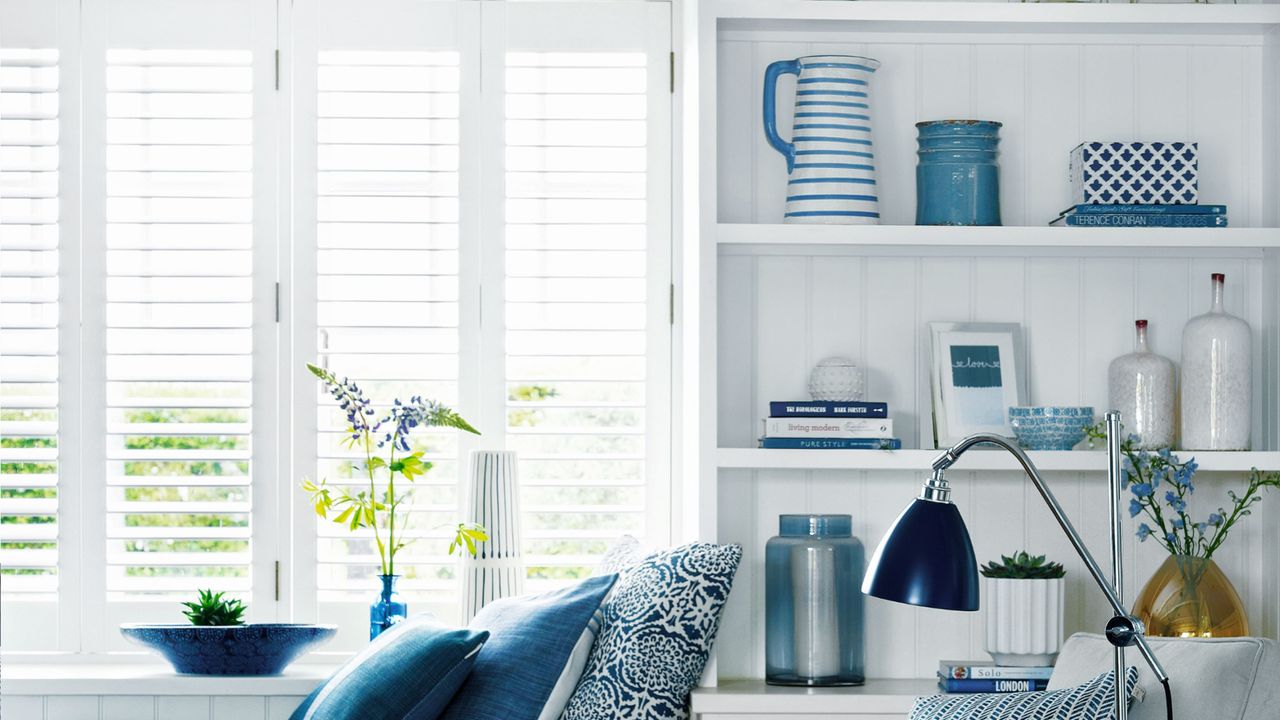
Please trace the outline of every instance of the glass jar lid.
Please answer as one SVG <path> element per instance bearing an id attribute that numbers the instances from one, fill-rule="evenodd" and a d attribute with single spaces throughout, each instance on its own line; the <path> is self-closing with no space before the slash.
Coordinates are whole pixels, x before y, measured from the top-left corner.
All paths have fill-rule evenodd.
<path id="1" fill-rule="evenodd" d="M 852 533 L 852 516 L 845 514 L 784 514 L 779 516 L 779 531 L 781 536 L 800 537 L 812 536 L 817 537 L 850 537 Z"/>

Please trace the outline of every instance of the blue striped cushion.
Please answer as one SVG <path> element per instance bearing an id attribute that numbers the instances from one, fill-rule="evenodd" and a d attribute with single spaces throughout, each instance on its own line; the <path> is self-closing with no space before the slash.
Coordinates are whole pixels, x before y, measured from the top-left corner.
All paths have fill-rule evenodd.
<path id="1" fill-rule="evenodd" d="M 1055 691 L 995 694 L 936 695 L 917 699 L 909 720 L 1114 720 L 1114 671 L 1108 671 L 1079 686 Z M 1126 674 L 1127 695 L 1131 697 L 1137 678 L 1137 668 L 1130 667 Z"/>
<path id="2" fill-rule="evenodd" d="M 489 636 L 489 632 L 445 627 L 429 615 L 420 615 L 401 622 L 383 633 L 344 665 L 295 710 L 289 720 L 435 720 L 444 710 L 472 669 L 477 655 Z"/>

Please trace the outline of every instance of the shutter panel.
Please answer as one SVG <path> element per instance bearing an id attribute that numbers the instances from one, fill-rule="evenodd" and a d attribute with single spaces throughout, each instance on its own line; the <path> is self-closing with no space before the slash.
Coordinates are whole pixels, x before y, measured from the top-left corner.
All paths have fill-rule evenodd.
<path id="1" fill-rule="evenodd" d="M 459 291 L 458 286 L 459 54 L 454 51 L 404 50 L 321 50 L 317 58 L 317 320 L 320 363 L 358 382 L 381 411 L 397 396 L 421 395 L 458 406 Z M 446 555 L 445 525 L 455 521 L 457 504 L 458 450 L 456 435 L 452 431 L 418 432 L 413 439 L 414 449 L 425 449 L 434 469 L 417 481 L 418 490 L 410 512 L 410 529 L 397 531 L 416 541 L 396 556 L 401 591 L 415 597 L 453 592 L 453 560 Z M 378 571 L 378 554 L 371 532 L 354 533 L 328 522 L 318 523 L 317 578 L 321 601 L 367 600 Z M 321 389 L 318 395 L 318 473 L 334 485 L 368 486 L 355 462 L 364 458 L 341 444 L 346 435 L 344 414 Z"/>
<path id="2" fill-rule="evenodd" d="M 7 599 L 54 600 L 58 591 L 58 512 L 59 458 L 58 436 L 59 214 L 59 69 L 56 49 L 0 49 L 0 578 L 0 589 Z"/>
<path id="3" fill-rule="evenodd" d="M 252 52 L 234 49 L 108 49 L 106 73 L 106 377 L 107 597 L 188 593 L 203 586 L 244 593 L 250 589 L 252 372 L 253 104 Z"/>
<path id="4" fill-rule="evenodd" d="M 665 150 L 666 117 L 653 114 L 653 96 L 668 94 L 653 79 L 665 70 L 666 52 L 653 52 L 650 38 L 657 37 L 665 51 L 665 9 L 629 2 L 610 7 L 568 3 L 582 23 L 571 28 L 545 27 L 530 10 L 511 5 L 507 21 L 509 37 L 505 61 L 505 362 L 507 447 L 520 453 L 526 560 L 532 586 L 585 576 L 611 542 L 624 533 L 665 541 L 649 518 L 663 503 L 651 507 L 650 476 L 666 474 L 665 443 L 652 441 L 663 429 L 652 427 L 654 397 L 665 394 L 664 379 L 653 372 L 665 363 L 667 323 L 655 306 L 665 309 L 667 277 L 659 277 L 668 249 L 667 197 L 652 195 L 650 176 Z"/>

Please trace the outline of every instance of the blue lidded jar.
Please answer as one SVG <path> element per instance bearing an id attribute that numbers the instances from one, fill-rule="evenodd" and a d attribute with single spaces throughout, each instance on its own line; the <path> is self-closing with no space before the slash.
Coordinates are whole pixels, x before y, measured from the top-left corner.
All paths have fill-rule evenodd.
<path id="1" fill-rule="evenodd" d="M 918 136 L 917 195 L 916 225 L 1000 226 L 998 149 L 1001 122 L 981 120 L 938 120 L 917 123 Z"/>
<path id="2" fill-rule="evenodd" d="M 766 683 L 778 685 L 827 686 L 862 685 L 865 679 L 864 660 L 864 602 L 860 589 L 866 556 L 861 542 L 852 536 L 851 515 L 780 515 L 780 534 L 766 544 Z"/>

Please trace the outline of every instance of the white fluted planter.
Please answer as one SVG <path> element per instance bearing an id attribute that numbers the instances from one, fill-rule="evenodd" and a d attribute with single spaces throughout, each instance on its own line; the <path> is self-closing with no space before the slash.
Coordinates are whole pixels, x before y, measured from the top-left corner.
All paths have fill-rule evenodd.
<path id="1" fill-rule="evenodd" d="M 478 544 L 476 556 L 463 555 L 463 623 L 469 622 L 479 610 L 491 601 L 522 594 L 525 571 L 520 549 L 519 494 L 516 453 L 509 451 L 473 451 L 470 456 L 470 472 L 463 520 L 483 525 L 490 539 Z"/>
<path id="2" fill-rule="evenodd" d="M 1014 666 L 1043 666 L 1053 664 L 1062 645 L 1064 626 L 1063 615 L 1065 583 L 1064 578 L 1031 580 L 1023 579 L 984 578 L 983 600 L 986 616 L 986 649 L 997 665 Z"/>

